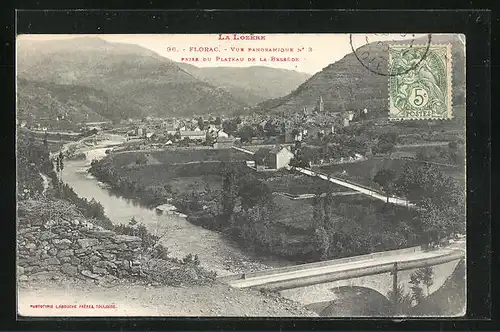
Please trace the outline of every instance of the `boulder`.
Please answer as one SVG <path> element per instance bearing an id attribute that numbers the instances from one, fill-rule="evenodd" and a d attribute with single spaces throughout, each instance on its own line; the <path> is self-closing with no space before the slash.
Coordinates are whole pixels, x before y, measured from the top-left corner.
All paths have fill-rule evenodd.
<path id="1" fill-rule="evenodd" d="M 30 242 L 28 243 L 27 243 L 25 247 L 28 249 L 35 249 L 36 247 L 36 245 L 34 243 Z"/>
<path id="2" fill-rule="evenodd" d="M 82 233 L 83 233 L 90 237 L 97 238 L 111 238 L 115 236 L 115 234 L 113 231 L 107 230 L 99 230 L 93 229 L 95 230 L 83 230 Z"/>
<path id="3" fill-rule="evenodd" d="M 60 260 L 60 261 L 64 263 L 68 263 L 71 262 L 71 258 L 66 256 L 65 257 L 61 257 Z"/>
<path id="4" fill-rule="evenodd" d="M 18 259 L 18 263 L 24 266 L 30 264 L 36 263 L 38 260 L 39 259 L 35 257 L 32 257 L 28 258 L 20 258 Z"/>
<path id="5" fill-rule="evenodd" d="M 89 259 L 90 262 L 94 264 L 101 260 L 101 258 L 96 255 L 92 255 Z"/>
<path id="6" fill-rule="evenodd" d="M 34 269 L 33 268 L 32 266 L 26 266 L 25 268 L 24 266 L 24 271 L 23 273 L 27 274 L 32 273 L 30 272 Z"/>
<path id="7" fill-rule="evenodd" d="M 18 234 L 24 234 L 31 233 L 39 231 L 39 227 L 29 227 L 21 229 L 18 230 Z"/>
<path id="8" fill-rule="evenodd" d="M 99 240 L 98 239 L 90 238 L 85 238 L 83 239 L 78 239 L 77 241 L 79 245 L 83 248 L 86 248 L 98 245 L 99 244 Z"/>
<path id="9" fill-rule="evenodd" d="M 47 267 L 37 266 L 33 266 L 32 270 L 31 271 L 32 274 L 35 273 L 47 270 Z"/>
<path id="10" fill-rule="evenodd" d="M 103 259 L 104 258 L 108 260 L 114 260 L 116 256 L 113 254 L 106 252 L 102 252 Z"/>
<path id="11" fill-rule="evenodd" d="M 92 250 L 90 249 L 92 248 L 89 247 L 85 248 L 77 249 L 74 251 L 75 255 L 81 255 L 81 254 L 85 255 Z"/>
<path id="12" fill-rule="evenodd" d="M 47 265 L 59 265 L 61 262 L 55 257 L 51 257 L 46 260 Z"/>
<path id="13" fill-rule="evenodd" d="M 44 226 L 44 228 L 48 229 L 57 224 L 58 223 L 54 220 L 50 220 L 46 222 Z"/>
<path id="14" fill-rule="evenodd" d="M 56 278 L 58 273 L 55 271 L 43 271 L 31 275 L 30 277 L 31 279 L 40 280 L 47 280 L 54 279 L 55 276 Z"/>
<path id="15" fill-rule="evenodd" d="M 71 260 L 71 264 L 74 265 L 78 265 L 82 262 L 81 261 L 80 259 L 76 257 L 72 257 Z"/>
<path id="16" fill-rule="evenodd" d="M 72 249 L 67 249 L 63 250 L 60 250 L 57 254 L 56 256 L 59 257 L 63 257 L 72 256 L 74 254 L 74 250 Z"/>
<path id="17" fill-rule="evenodd" d="M 71 240 L 65 238 L 63 239 L 55 239 L 51 242 L 55 245 L 54 246 L 60 249 L 67 249 L 71 246 L 72 242 Z"/>
<path id="18" fill-rule="evenodd" d="M 53 256 L 57 255 L 58 251 L 57 249 L 53 247 L 54 248 L 52 248 L 48 250 L 48 254 L 52 255 Z"/>
<path id="19" fill-rule="evenodd" d="M 118 243 L 136 243 L 140 244 L 142 241 L 139 237 L 135 236 L 123 235 L 117 235 L 114 239 L 115 242 Z"/>
<path id="20" fill-rule="evenodd" d="M 92 270 L 93 272 L 99 274 L 104 275 L 108 273 L 106 269 L 105 268 L 101 268 L 94 266 L 93 265 Z"/>
<path id="21" fill-rule="evenodd" d="M 81 274 L 89 278 L 96 279 L 94 280 L 99 280 L 101 277 L 97 274 L 95 274 L 88 270 L 83 270 L 82 269 Z"/>
<path id="22" fill-rule="evenodd" d="M 38 238 L 42 241 L 52 239 L 57 235 L 49 231 L 43 231 L 39 233 Z"/>
<path id="23" fill-rule="evenodd" d="M 77 268 L 68 263 L 66 263 L 61 266 L 61 271 L 66 274 L 71 276 L 75 276 L 79 273 L 78 272 Z"/>

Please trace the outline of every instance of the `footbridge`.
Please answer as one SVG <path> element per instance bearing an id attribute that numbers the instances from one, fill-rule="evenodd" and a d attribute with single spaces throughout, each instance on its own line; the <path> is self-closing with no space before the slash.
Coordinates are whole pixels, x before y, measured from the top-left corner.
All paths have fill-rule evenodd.
<path id="1" fill-rule="evenodd" d="M 236 288 L 256 288 L 277 291 L 292 290 L 316 285 L 327 284 L 332 287 L 349 286 L 362 286 L 374 289 L 384 295 L 398 285 L 398 274 L 400 279 L 406 281 L 411 271 L 419 268 L 433 266 L 443 266 L 447 263 L 454 262 L 454 266 L 465 257 L 465 250 L 458 248 L 446 248 L 429 251 L 424 251 L 417 247 L 399 250 L 382 252 L 339 259 L 279 268 L 263 271 L 227 276 L 219 279 Z M 441 281 L 437 280 L 434 283 L 438 286 L 443 283 L 447 276 Z"/>

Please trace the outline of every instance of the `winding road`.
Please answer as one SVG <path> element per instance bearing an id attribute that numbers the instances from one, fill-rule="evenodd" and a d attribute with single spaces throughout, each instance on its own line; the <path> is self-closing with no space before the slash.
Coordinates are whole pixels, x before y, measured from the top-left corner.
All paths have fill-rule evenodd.
<path id="1" fill-rule="evenodd" d="M 415 207 L 416 205 L 402 198 L 394 197 L 388 197 L 385 195 L 363 186 L 342 180 L 323 173 L 313 171 L 313 170 L 297 167 L 286 166 L 288 170 L 294 170 L 306 175 L 318 177 L 322 179 L 342 186 L 359 192 L 374 198 L 390 203 L 397 205 L 409 207 Z"/>

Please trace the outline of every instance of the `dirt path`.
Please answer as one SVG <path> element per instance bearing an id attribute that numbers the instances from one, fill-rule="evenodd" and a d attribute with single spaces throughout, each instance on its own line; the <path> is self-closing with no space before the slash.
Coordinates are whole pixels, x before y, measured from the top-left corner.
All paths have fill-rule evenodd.
<path id="1" fill-rule="evenodd" d="M 29 316 L 125 316 L 272 316 L 276 317 L 287 316 L 317 316 L 317 314 L 304 308 L 299 304 L 275 295 L 266 295 L 257 291 L 233 289 L 226 285 L 218 284 L 211 286 L 167 287 L 153 287 L 138 285 L 119 285 L 112 288 L 108 288 L 85 281 L 57 281 L 47 280 L 33 285 L 27 285 L 19 287 L 18 302 L 18 311 L 20 315 Z M 34 308 L 33 305 L 52 305 L 52 308 Z M 61 305 L 72 306 L 77 308 L 60 308 Z M 96 308 L 99 304 L 108 308 Z M 78 307 L 86 304 L 90 307 Z"/>

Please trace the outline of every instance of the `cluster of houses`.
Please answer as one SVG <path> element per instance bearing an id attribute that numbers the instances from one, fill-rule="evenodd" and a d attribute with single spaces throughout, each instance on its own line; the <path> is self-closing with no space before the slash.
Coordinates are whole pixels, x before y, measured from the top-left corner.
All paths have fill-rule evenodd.
<path id="1" fill-rule="evenodd" d="M 221 124 L 208 123 L 204 122 L 200 128 L 199 120 L 193 120 L 189 121 L 185 120 L 171 119 L 173 120 L 163 120 L 159 123 L 154 124 L 148 123 L 141 123 L 135 126 L 135 128 L 128 131 L 128 135 L 132 140 L 133 138 L 146 139 L 153 143 L 161 143 L 165 145 L 172 145 L 176 143 L 188 142 L 203 145 L 211 145 L 215 148 L 228 148 L 234 145 L 239 140 L 223 131 Z"/>
<path id="2" fill-rule="evenodd" d="M 281 143 L 292 143 L 295 141 L 303 141 L 306 137 L 313 138 L 322 135 L 334 134 L 342 128 L 349 127 L 352 122 L 362 118 L 369 113 L 367 108 L 355 110 L 334 111 L 326 108 L 322 97 L 320 96 L 318 102 L 314 105 L 304 106 L 300 112 L 284 113 L 272 116 L 255 114 L 243 119 L 242 125 L 249 125 L 256 129 L 257 132 L 262 132 L 268 135 L 270 130 L 279 132 L 282 137 Z"/>

